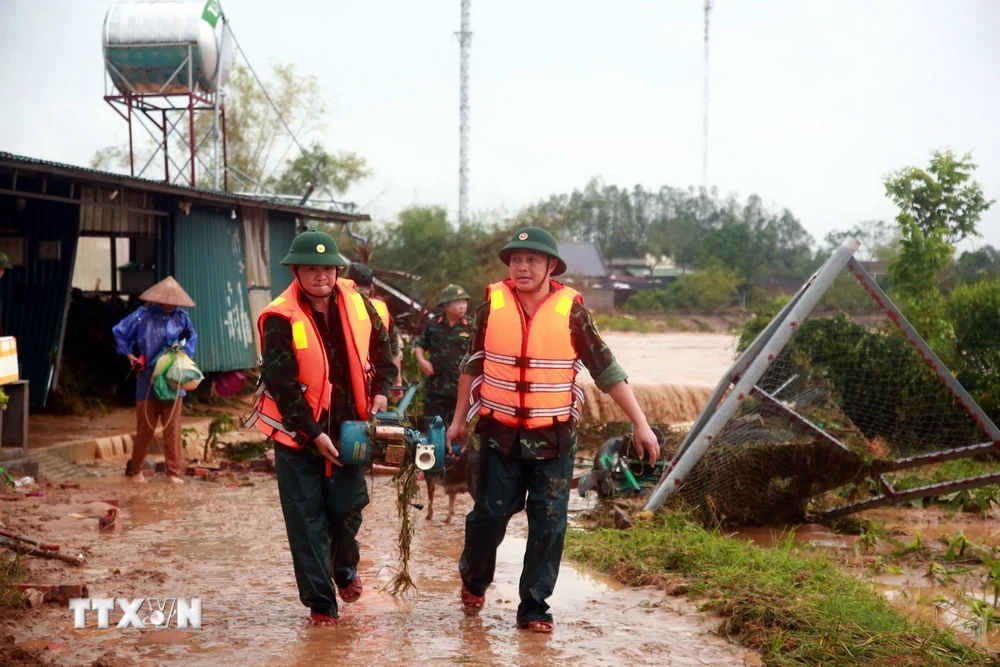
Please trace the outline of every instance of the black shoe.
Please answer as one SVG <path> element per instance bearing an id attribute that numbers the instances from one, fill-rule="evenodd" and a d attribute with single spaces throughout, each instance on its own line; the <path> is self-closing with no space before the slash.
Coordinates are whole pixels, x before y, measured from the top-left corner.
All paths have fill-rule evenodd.
<path id="1" fill-rule="evenodd" d="M 125 475 L 128 477 L 132 477 L 134 473 L 133 472 L 133 464 L 131 459 L 127 462 L 125 470 Z"/>

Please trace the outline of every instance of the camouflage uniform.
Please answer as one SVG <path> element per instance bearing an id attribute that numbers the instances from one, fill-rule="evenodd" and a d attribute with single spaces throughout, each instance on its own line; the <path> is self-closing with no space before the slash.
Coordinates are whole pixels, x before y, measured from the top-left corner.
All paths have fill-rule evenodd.
<path id="1" fill-rule="evenodd" d="M 461 362 L 470 343 L 475 326 L 471 317 L 464 316 L 457 321 L 454 326 L 450 326 L 445 315 L 437 315 L 428 320 L 422 333 L 415 342 L 415 346 L 421 348 L 427 353 L 435 371 L 433 375 L 424 379 L 424 418 L 429 419 L 435 416 L 441 416 L 446 425 L 451 423 L 456 404 Z"/>
<path id="2" fill-rule="evenodd" d="M 544 428 L 531 429 L 507 426 L 485 415 L 480 415 L 476 429 L 481 441 L 477 491 L 474 508 L 466 517 L 465 547 L 459 565 L 465 593 L 481 598 L 494 579 L 497 549 L 504 538 L 508 523 L 514 514 L 526 509 L 528 521 L 528 534 L 519 589 L 518 627 L 526 627 L 533 621 L 552 623 L 552 618 L 546 601 L 553 593 L 558 574 L 567 526 L 568 503 L 577 441 L 574 420 Z M 585 306 L 574 302 L 570 311 L 569 324 L 572 344 L 580 360 L 589 371 L 599 389 L 605 392 L 628 377 L 613 357 Z M 508 264 L 509 256 L 505 251 L 514 248 L 544 252 L 560 261 L 554 276 L 566 271 L 565 263 L 559 257 L 555 240 L 546 232 L 537 228 L 526 228 L 517 232 L 500 254 L 501 260 Z M 475 313 L 476 329 L 462 364 L 462 373 L 477 377 L 483 374 L 483 360 L 471 357 L 483 350 L 491 305 L 487 300 Z"/>

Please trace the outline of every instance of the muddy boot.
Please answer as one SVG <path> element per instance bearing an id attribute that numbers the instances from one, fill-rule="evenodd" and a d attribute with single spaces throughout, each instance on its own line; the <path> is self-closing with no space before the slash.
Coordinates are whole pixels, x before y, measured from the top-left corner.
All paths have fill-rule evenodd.
<path id="1" fill-rule="evenodd" d="M 132 460 L 130 459 L 126 462 L 125 472 L 126 477 L 132 477 L 134 473 L 133 468 Z"/>

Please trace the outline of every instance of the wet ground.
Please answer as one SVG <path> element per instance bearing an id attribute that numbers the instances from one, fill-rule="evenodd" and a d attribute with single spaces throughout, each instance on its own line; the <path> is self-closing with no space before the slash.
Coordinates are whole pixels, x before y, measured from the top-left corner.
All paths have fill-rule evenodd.
<path id="1" fill-rule="evenodd" d="M 997 610 L 998 595 L 994 590 L 989 568 L 974 554 L 984 549 L 1000 550 L 1000 526 L 996 516 L 954 512 L 942 507 L 933 506 L 925 508 L 887 508 L 863 513 L 862 517 L 882 525 L 890 535 L 879 539 L 867 550 L 857 535 L 842 535 L 822 525 L 811 524 L 790 528 L 746 527 L 733 532 L 733 537 L 749 540 L 764 548 L 789 540 L 799 546 L 826 553 L 857 577 L 870 582 L 899 611 L 910 618 L 953 630 L 966 641 L 977 644 L 994 653 L 1000 652 L 1000 614 Z M 969 542 L 964 555 L 948 560 L 942 557 L 948 551 L 949 541 L 962 534 Z M 924 554 L 886 560 L 885 555 L 913 544 L 918 537 L 925 550 Z M 890 565 L 877 566 L 880 555 Z"/>
<path id="2" fill-rule="evenodd" d="M 63 545 L 63 552 L 84 549 L 90 556 L 84 569 L 31 558 L 29 582 L 40 584 L 88 584 L 90 597 L 200 597 L 203 605 L 202 630 L 119 630 L 113 627 L 122 614 L 112 612 L 112 628 L 73 629 L 72 613 L 63 604 L 29 611 L 9 630 L 21 646 L 40 649 L 58 664 L 87 664 L 109 649 L 137 664 L 219 665 L 235 663 L 281 665 L 332 664 L 350 659 L 352 664 L 601 665 L 742 665 L 747 652 L 712 633 L 718 621 L 699 612 L 693 602 L 665 596 L 657 589 L 627 589 L 564 562 L 552 604 L 557 626 L 553 636 L 527 634 L 514 628 L 525 522 L 522 514 L 513 521 L 500 551 L 497 581 L 489 591 L 487 606 L 478 616 L 468 617 L 459 608 L 457 562 L 463 539 L 463 516 L 470 506 L 468 495 L 459 498 L 459 510 L 452 524 L 425 521 L 421 512 L 410 569 L 420 590 L 414 597 L 396 598 L 376 590 L 391 578 L 398 527 L 394 493 L 385 477 L 376 477 L 360 538 L 365 592 L 358 603 L 347 605 L 337 628 L 307 628 L 305 609 L 298 600 L 273 477 L 259 475 L 251 487 L 227 488 L 226 483 L 190 481 L 177 487 L 158 480 L 141 487 L 116 476 L 68 490 L 46 489 L 47 496 L 0 505 L 7 528 Z M 108 505 L 86 501 L 117 498 L 121 508 L 119 523 L 111 532 L 99 532 L 96 519 Z"/>

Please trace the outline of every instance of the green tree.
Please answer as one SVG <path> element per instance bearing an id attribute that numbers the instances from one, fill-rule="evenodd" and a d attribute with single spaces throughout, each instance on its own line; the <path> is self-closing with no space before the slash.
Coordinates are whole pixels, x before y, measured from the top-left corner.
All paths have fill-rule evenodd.
<path id="1" fill-rule="evenodd" d="M 765 276 L 786 276 L 805 277 L 812 267 L 813 257 L 811 246 L 813 240 L 790 211 L 785 210 L 778 214 L 765 210 L 758 196 L 752 195 L 740 210 L 732 201 L 727 208 L 715 215 L 702 241 L 700 263 L 714 259 L 737 273 L 741 280 L 740 290 L 744 303 L 754 283 Z"/>
<path id="2" fill-rule="evenodd" d="M 300 153 L 298 157 L 288 160 L 280 173 L 267 179 L 266 186 L 270 191 L 280 194 L 304 195 L 310 185 L 326 184 L 334 194 L 340 195 L 345 193 L 351 185 L 370 175 L 365 159 L 353 152 L 343 151 L 331 154 L 318 143 L 313 143 L 305 153 Z"/>
<path id="3" fill-rule="evenodd" d="M 957 159 L 953 151 L 934 151 L 928 168 L 907 167 L 889 175 L 884 182 L 887 196 L 900 208 L 896 218 L 901 234 L 896 257 L 890 262 L 889 272 L 894 294 L 907 317 L 937 351 L 946 351 L 950 349 L 954 333 L 946 317 L 944 299 L 938 284 L 939 273 L 950 263 L 955 250 L 954 244 L 976 233 L 976 226 L 982 215 L 994 203 L 985 199 L 978 182 L 969 180 L 976 167 L 969 153 Z"/>
<path id="4" fill-rule="evenodd" d="M 861 243 L 858 256 L 869 262 L 882 256 L 887 246 L 893 242 L 894 229 L 887 223 L 881 220 L 867 220 L 859 223 L 847 230 L 835 231 L 828 233 L 825 238 L 824 258 L 835 250 L 847 239 L 852 237 Z"/>
<path id="5" fill-rule="evenodd" d="M 638 311 L 667 310 L 715 310 L 730 307 L 733 296 L 737 293 L 741 280 L 737 273 L 716 262 L 707 265 L 704 269 L 684 274 L 663 290 L 642 291 L 629 298 L 625 305 L 625 310 Z"/>
<path id="6" fill-rule="evenodd" d="M 1000 279 L 1000 252 L 991 245 L 987 245 L 977 250 L 963 252 L 956 262 L 956 277 L 959 284 L 974 284 L 986 280 L 995 280 Z"/>

